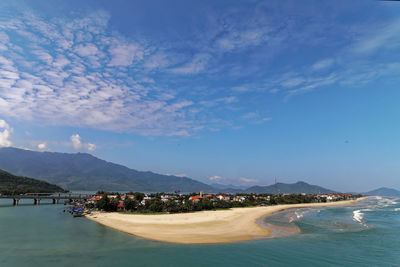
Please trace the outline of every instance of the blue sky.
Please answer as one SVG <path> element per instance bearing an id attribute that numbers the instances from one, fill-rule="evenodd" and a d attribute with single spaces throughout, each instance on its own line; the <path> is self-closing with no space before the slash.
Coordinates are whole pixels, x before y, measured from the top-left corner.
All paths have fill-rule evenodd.
<path id="1" fill-rule="evenodd" d="M 395 2 L 364 1 L 147 1 L 1 1 L 0 6 L 0 146 L 12 146 L 42 151 L 89 152 L 101 158 L 141 170 L 149 170 L 165 174 L 184 175 L 209 183 L 215 182 L 247 186 L 256 184 L 267 185 L 273 183 L 275 177 L 282 182 L 304 181 L 343 191 L 361 191 L 380 186 L 400 187 L 399 99 L 400 69 L 400 4 Z"/>

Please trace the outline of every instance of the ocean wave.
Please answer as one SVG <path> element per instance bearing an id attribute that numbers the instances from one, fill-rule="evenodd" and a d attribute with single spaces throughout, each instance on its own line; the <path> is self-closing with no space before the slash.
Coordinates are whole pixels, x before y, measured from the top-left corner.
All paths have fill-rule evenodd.
<path id="1" fill-rule="evenodd" d="M 389 207 L 397 204 L 396 202 L 390 201 L 380 201 L 382 202 L 378 203 L 378 207 L 384 208 L 385 207 Z"/>
<path id="2" fill-rule="evenodd" d="M 315 212 L 320 212 L 320 210 L 312 209 L 298 209 L 289 215 L 289 223 L 300 220 L 300 219 L 309 214 Z"/>
<path id="3" fill-rule="evenodd" d="M 365 209 L 361 210 L 365 212 L 366 211 L 374 211 L 374 209 L 367 208 L 369 209 Z"/>
<path id="4" fill-rule="evenodd" d="M 365 214 L 360 211 L 362 210 L 357 210 L 353 211 L 353 220 L 359 223 L 364 225 L 363 219 L 364 215 Z"/>
<path id="5" fill-rule="evenodd" d="M 396 208 L 393 210 L 397 212 L 398 211 L 400 211 L 400 208 Z"/>
<path id="6" fill-rule="evenodd" d="M 370 206 L 368 206 L 369 208 L 378 209 L 384 208 L 392 206 L 399 204 L 399 200 L 398 198 L 392 199 L 394 198 L 387 198 L 378 196 L 374 198 L 377 200 L 375 201 L 377 202 Z"/>
<path id="7" fill-rule="evenodd" d="M 305 212 L 295 211 L 295 216 L 296 214 L 297 219 L 301 219 L 303 217 L 305 217 L 303 216 L 307 213 Z"/>

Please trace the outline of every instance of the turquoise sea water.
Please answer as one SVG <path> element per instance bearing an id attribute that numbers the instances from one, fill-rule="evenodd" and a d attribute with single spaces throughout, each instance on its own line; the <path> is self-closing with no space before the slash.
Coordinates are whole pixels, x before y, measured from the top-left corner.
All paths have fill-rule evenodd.
<path id="1" fill-rule="evenodd" d="M 112 230 L 84 218 L 74 218 L 63 211 L 67 206 L 47 204 L 36 206 L 26 204 L 15 207 L 11 206 L 11 201 L 1 200 L 0 205 L 0 266 L 400 266 L 400 199 L 372 198 L 353 207 L 345 207 L 321 209 L 301 209 L 285 211 L 266 218 L 265 223 L 278 225 L 290 229 L 300 229 L 300 234 L 277 238 L 218 245 L 179 245 L 146 240 Z"/>

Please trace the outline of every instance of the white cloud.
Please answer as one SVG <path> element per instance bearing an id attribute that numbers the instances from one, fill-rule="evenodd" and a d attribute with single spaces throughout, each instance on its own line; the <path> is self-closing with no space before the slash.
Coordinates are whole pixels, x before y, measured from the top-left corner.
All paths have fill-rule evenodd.
<path id="1" fill-rule="evenodd" d="M 211 182 L 212 181 L 218 182 L 222 180 L 222 177 L 217 175 L 213 176 L 212 176 L 208 178 Z"/>
<path id="2" fill-rule="evenodd" d="M 0 147 L 9 147 L 13 144 L 12 143 L 10 140 L 10 135 L 12 131 L 12 128 L 8 125 L 6 121 L 2 120 L 0 120 Z"/>
<path id="3" fill-rule="evenodd" d="M 39 143 L 37 146 L 38 150 L 43 151 L 47 150 L 47 144 L 45 143 Z"/>
<path id="4" fill-rule="evenodd" d="M 110 53 L 112 57 L 112 58 L 109 64 L 111 66 L 128 66 L 132 64 L 134 60 L 142 60 L 144 55 L 144 50 L 140 45 L 133 43 L 129 44 L 125 44 L 117 43 L 110 48 Z"/>
<path id="5" fill-rule="evenodd" d="M 143 61 L 147 54 L 146 49 L 135 40 L 127 40 L 117 33 L 111 33 L 107 26 L 109 16 L 101 12 L 97 12 L 70 21 L 61 19 L 48 22 L 32 14 L 0 24 L 3 31 L 21 35 L 21 39 L 26 39 L 23 44 L 24 58 L 14 51 L 0 56 L 0 113 L 15 118 L 49 124 L 92 128 L 122 132 L 133 132 L 144 135 L 187 136 L 202 127 L 193 117 L 198 111 L 190 108 L 194 103 L 177 94 L 175 88 L 160 88 L 156 81 L 144 73 L 139 76 L 137 80 L 129 74 L 128 68 L 133 68 L 137 62 Z M 165 60 L 161 57 L 150 63 L 149 67 L 166 66 Z M 52 42 L 58 44 L 54 47 L 47 45 Z M 89 148 L 95 150 L 94 145 Z"/>
<path id="6" fill-rule="evenodd" d="M 88 143 L 87 146 L 88 151 L 92 152 L 96 150 L 97 146 L 96 145 L 92 143 Z"/>
<path id="7" fill-rule="evenodd" d="M 96 46 L 90 43 L 89 43 L 85 45 L 78 45 L 75 49 L 75 50 L 79 55 L 84 57 L 96 55 L 98 52 L 98 50 Z"/>
<path id="8" fill-rule="evenodd" d="M 8 50 L 0 56 L 0 113 L 6 117 L 43 124 L 83 127 L 120 132 L 131 132 L 144 135 L 189 136 L 200 129 L 217 130 L 223 127 L 239 128 L 233 121 L 245 110 L 260 114 L 252 123 L 262 123 L 271 119 L 256 109 L 261 105 L 252 105 L 252 99 L 262 102 L 265 97 L 289 97 L 313 91 L 318 88 L 334 84 L 343 85 L 364 83 L 380 77 L 397 77 L 395 57 L 390 68 L 388 64 L 373 64 L 358 53 L 358 66 L 353 59 L 354 51 L 331 56 L 334 60 L 324 57 L 312 63 L 279 66 L 286 64 L 268 65 L 268 58 L 284 54 L 286 48 L 295 42 L 293 49 L 322 45 L 326 42 L 327 29 L 337 31 L 346 38 L 342 43 L 350 43 L 353 39 L 361 42 L 349 47 L 361 51 L 374 51 L 379 48 L 394 48 L 399 46 L 398 21 L 384 26 L 381 31 L 371 31 L 362 38 L 357 30 L 351 29 L 352 34 L 343 35 L 343 25 L 337 25 L 332 29 L 331 23 L 314 16 L 310 23 L 300 24 L 295 21 L 306 17 L 310 14 L 301 14 L 297 17 L 287 20 L 273 14 L 266 15 L 260 2 L 259 13 L 253 14 L 233 8 L 216 20 L 212 27 L 205 28 L 206 33 L 194 42 L 161 43 L 157 40 L 135 38 L 129 39 L 108 26 L 109 14 L 105 12 L 94 12 L 70 19 L 66 16 L 49 21 L 36 16 L 32 13 L 5 15 L 0 24 L 0 41 Z M 221 87 L 211 87 L 209 81 L 215 79 Z M 327 73 L 333 63 L 335 67 L 335 73 Z M 197 89 L 192 83 L 201 84 Z M 201 75 L 209 75 L 205 80 Z M 226 116 L 228 109 L 231 116 Z"/>
<path id="9" fill-rule="evenodd" d="M 246 183 L 255 183 L 259 182 L 259 180 L 251 178 L 242 177 L 238 179 L 241 180 L 239 181 Z"/>
<path id="10" fill-rule="evenodd" d="M 75 150 L 79 151 L 83 150 L 87 150 L 90 152 L 92 152 L 96 150 L 96 145 L 92 143 L 86 143 L 82 142 L 81 138 L 79 134 L 75 134 L 70 137 L 70 138 L 72 145 L 73 146 Z"/>
<path id="11" fill-rule="evenodd" d="M 170 63 L 165 54 L 157 53 L 148 58 L 146 62 L 144 63 L 144 67 L 148 69 L 155 69 L 160 68 L 167 67 Z"/>

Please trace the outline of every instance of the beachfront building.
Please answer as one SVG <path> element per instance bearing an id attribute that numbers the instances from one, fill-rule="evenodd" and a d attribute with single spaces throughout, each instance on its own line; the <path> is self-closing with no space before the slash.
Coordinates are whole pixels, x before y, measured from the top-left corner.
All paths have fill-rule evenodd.
<path id="1" fill-rule="evenodd" d="M 243 196 L 234 196 L 232 200 L 233 201 L 239 202 L 243 202 L 247 199 Z"/>
<path id="2" fill-rule="evenodd" d="M 212 201 L 216 199 L 216 197 L 215 196 L 210 194 L 208 195 L 203 195 L 203 194 L 202 190 L 199 195 L 191 196 L 189 197 L 189 201 L 190 200 L 194 202 L 199 202 L 200 200 L 204 198 L 204 199 L 208 199 Z"/>
<path id="3" fill-rule="evenodd" d="M 230 201 L 231 199 L 229 195 L 225 195 L 221 194 L 216 196 L 218 197 L 217 198 L 220 200 L 226 201 Z"/>

